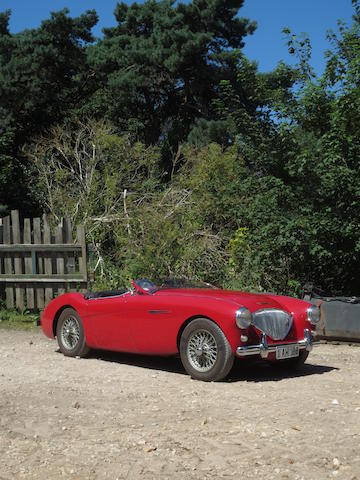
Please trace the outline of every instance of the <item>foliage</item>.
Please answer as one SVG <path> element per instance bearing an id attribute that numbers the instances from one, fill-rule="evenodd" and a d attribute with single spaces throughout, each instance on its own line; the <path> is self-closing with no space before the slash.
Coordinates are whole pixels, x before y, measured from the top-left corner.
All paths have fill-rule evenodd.
<path id="1" fill-rule="evenodd" d="M 115 12 L 117 27 L 104 29 L 104 39 L 88 50 L 89 63 L 95 74 L 94 81 L 98 85 L 90 102 L 90 114 L 106 116 L 122 129 L 133 131 L 147 144 L 153 144 L 164 138 L 164 147 L 170 148 L 185 139 L 193 122 L 198 118 L 211 118 L 211 101 L 215 97 L 219 82 L 224 79 L 233 79 L 240 50 L 244 44 L 244 37 L 255 30 L 255 24 L 236 15 L 244 0 L 194 0 L 189 3 L 175 3 L 169 0 L 149 0 L 141 4 L 118 3 Z"/>
<path id="2" fill-rule="evenodd" d="M 116 136 L 109 125 L 101 121 L 75 122 L 70 125 L 53 127 L 47 134 L 39 137 L 31 144 L 23 150 L 32 161 L 37 174 L 35 178 L 37 191 L 42 193 L 46 207 L 56 221 L 65 215 L 70 217 L 75 224 L 81 222 L 86 225 L 91 222 L 105 223 L 115 215 L 123 201 L 124 196 L 129 189 L 145 193 L 153 188 L 157 181 L 156 174 L 158 156 L 156 147 L 146 147 L 139 142 L 131 143 L 128 135 Z"/>
<path id="3" fill-rule="evenodd" d="M 51 14 L 51 18 L 42 22 L 40 28 L 23 31 L 17 34 L 10 34 L 8 26 L 10 11 L 0 15 L 0 111 L 2 120 L 0 128 L 0 203 L 9 207 L 17 207 L 22 201 L 23 207 L 31 211 L 40 207 L 36 191 L 29 190 L 27 186 L 33 172 L 32 167 L 20 154 L 20 148 L 24 143 L 50 125 L 61 120 L 74 109 L 74 104 L 81 105 L 87 95 L 87 84 L 89 73 L 86 63 L 86 46 L 94 40 L 90 30 L 97 23 L 97 14 L 93 11 L 89 11 L 77 18 L 70 18 L 67 9 Z"/>
<path id="4" fill-rule="evenodd" d="M 39 316 L 35 314 L 31 314 L 27 311 L 20 313 L 15 310 L 5 310 L 5 308 L 0 308 L 0 329 L 22 329 L 28 330 L 35 329 L 39 323 Z"/>
<path id="5" fill-rule="evenodd" d="M 354 1 L 355 11 L 353 26 L 348 27 L 340 22 L 339 37 L 332 33 L 330 35 L 334 48 L 327 53 L 327 67 L 323 78 L 306 81 L 297 96 L 297 107 L 294 111 L 294 122 L 285 134 L 292 137 L 293 148 L 289 152 L 286 169 L 297 200 L 298 215 L 307 219 L 306 228 L 308 240 L 303 249 L 307 253 L 304 259 L 311 269 L 307 275 L 308 279 L 312 276 L 316 283 L 329 290 L 345 293 L 359 293 L 358 274 L 360 265 L 359 244 L 360 213 L 358 207 L 360 188 L 360 169 L 359 104 L 358 62 L 360 50 L 359 4 Z"/>
<path id="6" fill-rule="evenodd" d="M 0 212 L 15 206 L 28 215 L 45 208 L 57 223 L 64 214 L 86 225 L 89 240 L 96 250 L 97 288 L 126 285 L 133 276 L 186 276 L 228 287 L 299 295 L 307 281 L 332 292 L 359 295 L 360 245 L 360 92 L 359 88 L 360 30 L 360 4 L 354 0 L 353 24 L 339 23 L 338 32 L 329 32 L 330 47 L 324 76 L 317 77 L 311 66 L 311 43 L 306 34 L 298 35 L 284 28 L 289 52 L 298 62 L 292 67 L 281 61 L 272 72 L 260 73 L 256 63 L 245 57 L 242 49 L 247 35 L 254 33 L 255 23 L 240 17 L 243 0 L 193 0 L 186 4 L 165 0 L 149 0 L 142 4 L 118 4 L 115 11 L 117 26 L 104 30 L 104 38 L 94 41 L 90 30 L 98 18 L 93 10 L 73 19 L 66 10 L 52 14 L 40 27 L 13 35 L 9 30 L 9 11 L 0 16 Z"/>
<path id="7" fill-rule="evenodd" d="M 157 167 L 159 154 L 156 148 L 130 142 L 128 135 L 118 136 L 113 134 L 109 126 L 101 122 L 90 122 L 85 125 L 81 122 L 71 128 L 61 127 L 54 128 L 48 136 L 39 138 L 26 152 L 33 158 L 37 174 L 37 189 L 43 191 L 44 201 L 56 223 L 65 215 L 70 215 L 75 223 L 80 221 L 86 225 L 89 239 L 93 242 L 97 254 L 98 286 L 105 284 L 112 287 L 126 284 L 132 276 L 143 275 L 177 275 L 214 280 L 224 262 L 224 253 L 221 248 L 220 235 L 213 234 L 206 225 L 197 225 L 192 214 L 193 203 L 192 192 L 179 184 L 165 187 L 160 184 Z"/>

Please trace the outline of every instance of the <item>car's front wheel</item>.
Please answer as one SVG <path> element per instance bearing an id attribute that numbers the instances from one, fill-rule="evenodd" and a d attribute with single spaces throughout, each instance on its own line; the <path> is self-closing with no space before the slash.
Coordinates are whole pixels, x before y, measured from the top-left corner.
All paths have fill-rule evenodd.
<path id="1" fill-rule="evenodd" d="M 61 313 L 57 323 L 56 334 L 59 347 L 61 351 L 64 355 L 73 357 L 80 356 L 84 356 L 88 353 L 89 349 L 86 344 L 84 329 L 80 316 L 73 308 L 66 308 Z"/>
<path id="2" fill-rule="evenodd" d="M 192 321 L 185 327 L 180 340 L 180 356 L 185 369 L 192 378 L 204 381 L 219 381 L 225 378 L 231 370 L 234 360 L 234 355 L 227 339 L 219 326 L 210 320 L 205 318 L 200 318 Z"/>

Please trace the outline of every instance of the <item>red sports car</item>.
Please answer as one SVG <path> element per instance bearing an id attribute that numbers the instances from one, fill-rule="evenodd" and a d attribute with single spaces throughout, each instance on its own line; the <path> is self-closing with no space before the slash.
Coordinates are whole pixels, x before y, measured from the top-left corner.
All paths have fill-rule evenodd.
<path id="1" fill-rule="evenodd" d="M 320 311 L 318 307 L 299 299 L 276 295 L 247 293 L 210 288 L 178 288 L 173 284 L 165 284 L 158 287 L 149 280 L 132 281 L 134 288 L 122 291 L 89 293 L 67 293 L 56 298 L 44 310 L 41 321 L 43 331 L 50 338 L 56 337 L 61 351 L 67 356 L 85 356 L 91 348 L 143 354 L 168 356 L 180 354 L 184 368 L 193 378 L 206 381 L 218 381 L 224 379 L 230 371 L 235 357 L 259 356 L 275 365 L 297 367 L 305 361 L 313 345 L 312 327 L 319 321 Z"/>

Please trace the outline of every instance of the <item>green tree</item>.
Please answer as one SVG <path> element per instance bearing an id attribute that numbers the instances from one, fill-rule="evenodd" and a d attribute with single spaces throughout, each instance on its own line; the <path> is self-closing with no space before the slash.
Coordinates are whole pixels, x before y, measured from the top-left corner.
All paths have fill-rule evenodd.
<path id="1" fill-rule="evenodd" d="M 360 236 L 360 216 L 358 208 L 360 188 L 360 155 L 359 117 L 360 93 L 357 79 L 360 38 L 358 2 L 354 2 L 355 8 L 354 23 L 348 27 L 341 23 L 338 35 L 330 34 L 333 47 L 327 54 L 328 60 L 326 71 L 322 78 L 315 78 L 311 72 L 309 43 L 302 38 L 298 39 L 288 31 L 290 53 L 297 56 L 299 63 L 293 71 L 298 84 L 290 97 L 279 97 L 273 105 L 277 121 L 273 128 L 276 140 L 260 160 L 257 176 L 251 177 L 249 193 L 249 210 L 243 212 L 243 218 L 238 227 L 246 227 L 246 233 L 237 240 L 235 234 L 231 251 L 237 268 L 259 264 L 255 271 L 261 272 L 265 266 L 268 273 L 272 265 L 277 267 L 279 290 L 299 292 L 300 285 L 310 281 L 326 290 L 340 293 L 359 294 L 358 274 L 360 265 L 359 244 Z M 265 285 L 266 289 L 277 284 L 275 273 Z M 260 149 L 252 146 L 253 154 L 257 154 Z M 264 285 L 263 279 L 259 282 L 257 277 L 258 285 Z M 262 159 L 267 159 L 267 164 Z"/>
<path id="2" fill-rule="evenodd" d="M 150 0 L 140 5 L 119 3 L 115 11 L 117 26 L 104 30 L 104 37 L 95 43 L 90 30 L 98 19 L 94 10 L 72 19 L 66 10 L 52 14 L 40 27 L 13 35 L 9 30 L 9 12 L 0 13 L 0 212 L 14 206 L 29 214 L 41 205 L 52 213 L 55 220 L 66 214 L 88 225 L 89 238 L 97 247 L 99 261 L 110 284 L 123 283 L 129 275 L 180 274 L 231 287 L 299 294 L 304 283 L 310 281 L 325 289 L 343 293 L 359 294 L 358 275 L 360 264 L 360 134 L 360 4 L 355 0 L 353 23 L 349 26 L 340 21 L 337 33 L 330 32 L 325 75 L 317 78 L 311 67 L 311 44 L 307 35 L 297 36 L 285 27 L 289 52 L 298 60 L 293 68 L 281 61 L 272 72 L 259 73 L 257 64 L 244 56 L 242 49 L 246 36 L 254 31 L 255 24 L 238 16 L 244 0 L 195 0 L 185 4 L 167 0 Z"/>
<path id="3" fill-rule="evenodd" d="M 198 118 L 211 118 L 212 101 L 221 79 L 230 79 L 234 77 L 239 49 L 243 48 L 245 36 L 255 30 L 255 24 L 237 16 L 244 0 L 195 0 L 187 4 L 166 0 L 150 0 L 140 5 L 136 3 L 129 6 L 123 3 L 117 5 L 115 14 L 118 24 L 115 28 L 104 29 L 104 39 L 95 46 L 88 49 L 90 63 L 93 67 L 99 87 L 94 94 L 90 106 L 93 114 L 107 115 L 121 129 L 134 131 L 146 144 L 154 144 L 161 140 L 177 148 L 178 142 L 185 139 L 193 122 Z"/>
<path id="4" fill-rule="evenodd" d="M 86 46 L 94 40 L 91 30 L 98 20 L 95 11 L 89 11 L 77 18 L 70 18 L 66 9 L 60 12 L 52 13 L 50 19 L 43 21 L 39 28 L 24 31 L 14 35 L 9 32 L 8 24 L 10 15 L 9 11 L 0 15 L 0 111 L 2 118 L 0 134 L 2 140 L 0 144 L 1 152 L 0 203 L 17 208 L 22 198 L 23 208 L 37 207 L 36 192 L 27 191 L 28 179 L 33 169 L 21 155 L 20 149 L 23 143 L 32 136 L 58 121 L 78 107 L 87 97 L 87 81 L 90 74 L 86 62 Z M 8 185 L 16 185 L 16 189 L 8 188 Z"/>

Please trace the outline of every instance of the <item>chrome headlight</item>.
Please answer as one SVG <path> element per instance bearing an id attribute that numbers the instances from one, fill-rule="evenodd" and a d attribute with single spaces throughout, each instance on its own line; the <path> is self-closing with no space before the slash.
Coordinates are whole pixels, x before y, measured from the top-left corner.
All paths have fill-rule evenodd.
<path id="1" fill-rule="evenodd" d="M 237 327 L 241 329 L 245 329 L 249 327 L 252 321 L 252 315 L 250 311 L 246 308 L 245 307 L 241 307 L 236 311 L 235 318 Z"/>
<path id="2" fill-rule="evenodd" d="M 310 323 L 315 324 L 319 322 L 320 318 L 320 309 L 318 306 L 312 305 L 307 309 L 307 319 Z"/>

